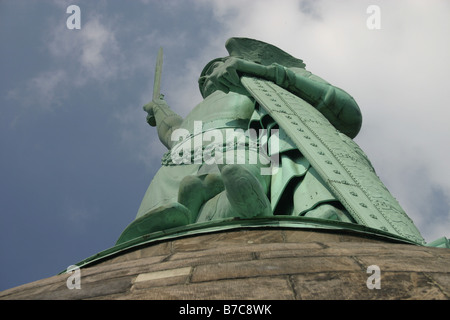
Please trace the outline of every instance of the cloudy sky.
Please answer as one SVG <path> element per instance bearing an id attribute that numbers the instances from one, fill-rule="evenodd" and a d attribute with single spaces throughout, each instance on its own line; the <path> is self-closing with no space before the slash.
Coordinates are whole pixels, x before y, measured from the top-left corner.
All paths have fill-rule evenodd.
<path id="1" fill-rule="evenodd" d="M 207 61 L 227 54 L 223 44 L 230 36 L 245 36 L 269 42 L 304 60 L 309 70 L 348 92 L 356 99 L 363 113 L 363 129 L 355 140 L 369 156 L 379 176 L 416 224 L 427 242 L 450 235 L 450 171 L 448 167 L 449 152 L 450 60 L 450 2 L 435 0 L 380 1 L 374 0 L 274 0 L 160 1 L 152 0 L 118 1 L 45 1 L 0 0 L 0 153 L 0 290 L 54 275 L 68 266 L 114 245 L 121 232 L 134 218 L 147 187 L 158 167 L 164 148 L 159 142 L 154 128 L 147 126 L 142 106 L 151 99 L 155 60 L 159 46 L 164 48 L 162 92 L 173 109 L 184 117 L 201 99 L 197 85 L 198 75 Z M 81 29 L 68 29 L 66 23 L 70 15 L 65 11 L 70 4 L 81 8 Z M 370 5 L 379 6 L 380 29 L 367 28 L 374 11 L 367 11 Z"/>

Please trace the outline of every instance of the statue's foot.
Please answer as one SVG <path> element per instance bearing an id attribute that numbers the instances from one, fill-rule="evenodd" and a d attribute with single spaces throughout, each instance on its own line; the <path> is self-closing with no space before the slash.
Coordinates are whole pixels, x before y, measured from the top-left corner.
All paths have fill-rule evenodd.
<path id="1" fill-rule="evenodd" d="M 222 178 L 225 188 L 227 197 L 233 209 L 243 217 L 249 218 L 257 216 L 271 216 L 272 214 L 271 205 L 258 179 L 249 171 L 240 165 L 226 165 L 221 169 Z"/>
<path id="2" fill-rule="evenodd" d="M 178 203 L 171 204 L 159 207 L 149 212 L 135 220 L 124 230 L 116 243 L 116 245 L 133 239 L 146 234 L 182 226 L 189 224 L 191 219 L 189 209 Z"/>

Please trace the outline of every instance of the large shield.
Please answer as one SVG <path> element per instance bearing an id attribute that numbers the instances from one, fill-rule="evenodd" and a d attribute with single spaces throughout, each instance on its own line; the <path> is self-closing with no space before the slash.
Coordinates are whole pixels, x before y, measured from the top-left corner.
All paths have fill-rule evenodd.
<path id="1" fill-rule="evenodd" d="M 255 99 L 272 117 L 293 141 L 299 150 L 317 171 L 321 177 L 328 185 L 336 197 L 345 207 L 357 223 L 402 237 L 418 244 L 424 244 L 425 242 L 417 228 L 395 199 L 380 180 L 367 157 L 354 141 L 334 128 L 330 122 L 317 110 L 305 101 L 272 82 L 258 78 L 243 76 L 241 80 L 242 84 Z"/>

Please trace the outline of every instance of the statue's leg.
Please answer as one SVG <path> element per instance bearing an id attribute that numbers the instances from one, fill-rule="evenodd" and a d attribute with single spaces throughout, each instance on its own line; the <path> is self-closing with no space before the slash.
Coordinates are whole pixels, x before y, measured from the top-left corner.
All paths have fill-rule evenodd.
<path id="1" fill-rule="evenodd" d="M 178 202 L 188 208 L 191 214 L 191 218 L 190 221 L 194 221 L 199 209 L 205 200 L 205 193 L 204 186 L 202 181 L 199 177 L 191 175 L 184 177 L 180 183 L 178 195 Z"/>
<path id="2" fill-rule="evenodd" d="M 210 174 L 206 175 L 203 182 L 205 189 L 205 196 L 206 200 L 208 200 L 212 198 L 224 190 L 224 186 L 222 178 L 220 174 Z"/>
<path id="3" fill-rule="evenodd" d="M 193 175 L 187 176 L 181 181 L 178 196 L 178 202 L 188 208 L 191 213 L 191 217 L 190 221 L 193 222 L 197 219 L 198 213 L 201 207 L 204 203 L 224 190 L 223 182 L 220 175 L 216 174 L 209 174 L 202 176 L 195 176 Z"/>
<path id="4" fill-rule="evenodd" d="M 270 176 L 262 176 L 259 171 L 260 167 L 256 165 L 244 165 L 230 164 L 221 168 L 222 179 L 223 181 L 229 203 L 234 211 L 238 212 L 240 216 L 248 218 L 258 216 L 268 216 L 272 215 L 271 205 L 266 195 L 269 183 Z"/>

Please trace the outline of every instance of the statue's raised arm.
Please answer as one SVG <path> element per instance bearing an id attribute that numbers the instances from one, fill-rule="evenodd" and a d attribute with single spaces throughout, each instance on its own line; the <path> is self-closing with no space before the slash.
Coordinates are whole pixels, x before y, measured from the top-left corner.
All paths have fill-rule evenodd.
<path id="1" fill-rule="evenodd" d="M 181 116 L 172 111 L 164 99 L 164 96 L 160 92 L 163 58 L 163 50 L 161 47 L 158 52 L 157 60 L 155 70 L 153 93 L 152 101 L 144 106 L 143 109 L 148 113 L 147 118 L 147 123 L 151 126 L 156 126 L 160 141 L 169 149 L 172 145 L 171 136 L 174 130 L 178 128 L 183 120 Z"/>

